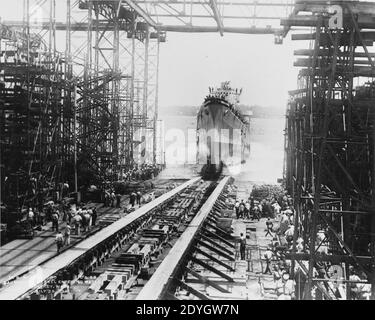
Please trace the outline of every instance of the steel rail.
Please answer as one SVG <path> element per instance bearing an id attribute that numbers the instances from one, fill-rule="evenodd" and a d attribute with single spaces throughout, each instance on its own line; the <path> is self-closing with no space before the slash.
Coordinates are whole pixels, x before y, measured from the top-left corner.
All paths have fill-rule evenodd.
<path id="1" fill-rule="evenodd" d="M 231 177 L 225 177 L 218 185 L 192 221 L 173 247 L 167 256 L 160 265 L 151 278 L 146 284 L 137 297 L 136 300 L 161 300 L 168 289 L 170 283 L 180 266 L 180 264 L 184 259 L 193 245 L 207 217 L 213 208 L 218 198 L 222 193 L 230 178 Z"/>

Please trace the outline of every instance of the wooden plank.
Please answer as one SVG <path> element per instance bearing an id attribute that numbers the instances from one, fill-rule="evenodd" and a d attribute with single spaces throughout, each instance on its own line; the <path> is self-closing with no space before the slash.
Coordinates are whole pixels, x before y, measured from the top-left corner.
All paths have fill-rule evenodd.
<path id="1" fill-rule="evenodd" d="M 223 272 L 220 271 L 214 267 L 213 267 L 206 263 L 194 257 L 192 257 L 191 260 L 195 263 L 200 265 L 206 269 L 214 273 L 215 273 L 225 279 L 229 281 L 230 282 L 234 282 L 234 279 L 228 275 Z"/>
<path id="2" fill-rule="evenodd" d="M 201 239 L 209 243 L 222 251 L 226 252 L 229 255 L 234 255 L 233 250 L 233 248 L 229 249 L 226 247 L 222 245 L 210 238 L 202 234 L 200 235 Z"/>
<path id="3" fill-rule="evenodd" d="M 177 280 L 178 284 L 184 289 L 191 293 L 197 297 L 202 300 L 211 300 L 208 296 L 195 289 L 184 282 L 180 280 Z"/>
<path id="4" fill-rule="evenodd" d="M 225 252 L 221 251 L 220 249 L 216 248 L 209 244 L 203 241 L 199 240 L 198 241 L 197 243 L 202 246 L 205 247 L 213 252 L 214 252 L 228 260 L 232 261 L 236 261 L 235 260 L 234 256 L 229 255 Z"/>
<path id="5" fill-rule="evenodd" d="M 236 270 L 232 267 L 228 265 L 222 261 L 214 257 L 200 249 L 196 247 L 195 250 L 195 252 L 201 254 L 206 257 L 212 261 L 217 263 L 222 266 L 231 271 L 235 271 Z"/>
<path id="6" fill-rule="evenodd" d="M 220 232 L 228 236 L 229 237 L 231 237 L 231 234 L 230 234 L 224 230 L 219 227 L 216 226 L 210 223 L 207 223 L 206 226 L 208 226 L 215 230 Z"/>
<path id="7" fill-rule="evenodd" d="M 219 291 L 223 293 L 229 293 L 231 292 L 227 290 L 221 286 L 217 284 L 213 281 L 209 280 L 208 278 L 201 275 L 193 270 L 189 268 L 186 268 L 187 272 L 188 272 L 194 276 L 195 277 L 199 279 L 202 283 L 207 284 L 211 286 Z"/>
<path id="8" fill-rule="evenodd" d="M 203 231 L 209 235 L 215 238 L 216 238 L 222 242 L 230 247 L 235 248 L 235 245 L 222 237 L 213 232 L 212 232 L 205 228 L 203 228 Z"/>

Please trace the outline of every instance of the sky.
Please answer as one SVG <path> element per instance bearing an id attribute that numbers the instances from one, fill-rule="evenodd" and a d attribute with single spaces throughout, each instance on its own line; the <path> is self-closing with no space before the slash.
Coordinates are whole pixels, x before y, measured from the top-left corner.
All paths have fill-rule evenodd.
<path id="1" fill-rule="evenodd" d="M 193 33 L 189 34 L 168 32 L 167 37 L 167 42 L 161 44 L 160 59 L 159 90 L 159 103 L 161 107 L 190 105 L 199 106 L 208 92 L 208 86 L 217 86 L 224 81 L 230 81 L 234 87 L 243 89 L 241 103 L 251 105 L 271 106 L 285 109 L 288 98 L 288 90 L 296 89 L 297 83 L 298 68 L 293 67 L 293 50 L 297 48 L 305 48 L 309 44 L 290 41 L 290 35 L 286 38 L 283 45 L 275 45 L 273 35 L 246 35 L 226 34 L 222 37 L 217 33 Z M 22 20 L 22 0 L 13 0 L 2 7 L 0 14 L 2 20 Z M 64 21 L 64 15 L 63 8 L 65 0 L 58 1 L 57 20 Z"/>
<path id="2" fill-rule="evenodd" d="M 293 67 L 293 50 L 298 47 L 306 48 L 306 43 L 302 46 L 292 42 L 289 35 L 283 45 L 275 45 L 273 35 L 244 35 L 226 34 L 222 37 L 218 34 L 186 34 L 168 33 L 167 42 L 161 44 L 160 65 L 160 106 L 187 105 L 199 105 L 208 92 L 208 87 L 219 85 L 224 81 L 231 81 L 232 85 L 243 89 L 241 103 L 250 105 L 257 104 L 263 106 L 269 106 L 285 108 L 288 97 L 288 90 L 296 89 L 297 83 L 298 68 Z"/>

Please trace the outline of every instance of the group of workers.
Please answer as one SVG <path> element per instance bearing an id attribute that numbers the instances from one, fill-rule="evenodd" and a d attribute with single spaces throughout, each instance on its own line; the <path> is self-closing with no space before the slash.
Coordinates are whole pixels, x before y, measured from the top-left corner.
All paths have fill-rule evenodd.
<path id="1" fill-rule="evenodd" d="M 161 165 L 149 164 L 150 163 L 145 163 L 141 165 L 136 165 L 135 167 L 124 174 L 123 175 L 123 180 L 126 181 L 143 181 L 153 179 L 160 173 L 162 169 L 163 169 Z"/>
<path id="2" fill-rule="evenodd" d="M 294 222 L 295 211 L 292 198 L 286 194 L 279 201 L 271 200 L 272 213 L 268 216 L 266 221 L 265 236 L 272 238 L 262 257 L 266 263 L 263 273 L 273 275 L 277 295 L 279 300 L 303 299 L 304 295 L 304 290 L 307 279 L 302 267 L 296 264 L 295 269 L 291 271 L 291 261 L 285 258 L 286 254 L 292 252 L 293 248 L 293 241 L 295 236 L 296 241 L 295 248 L 297 253 L 309 253 L 309 249 L 304 245 L 304 241 L 300 233 L 295 228 L 295 220 Z M 349 297 L 345 295 L 344 283 L 338 284 L 332 281 L 323 281 L 326 279 L 337 276 L 337 266 L 328 261 L 316 261 L 314 268 L 314 278 L 321 278 L 320 287 L 316 283 L 313 287 L 312 294 L 315 299 L 319 300 L 323 299 L 328 294 L 334 295 L 338 298 L 355 299 L 368 299 L 370 292 L 370 285 L 366 283 L 366 274 L 350 266 L 349 275 L 349 280 L 354 282 L 348 284 Z M 317 232 L 315 248 L 318 254 L 329 255 L 328 234 L 328 230 L 319 225 Z M 326 294 L 320 289 L 325 288 Z M 308 270 L 308 263 L 304 268 Z"/>
<path id="3" fill-rule="evenodd" d="M 108 189 L 104 191 L 104 207 L 113 207 L 120 208 L 121 204 L 121 194 L 117 193 L 115 193 L 113 189 Z"/>
<path id="4" fill-rule="evenodd" d="M 82 227 L 84 232 L 90 231 L 91 227 L 96 225 L 97 215 L 97 211 L 96 207 L 91 208 L 87 208 L 84 206 L 78 206 L 76 207 L 72 206 L 67 212 L 63 219 L 66 223 L 66 226 L 64 232 L 59 231 L 59 217 L 56 215 L 52 221 L 53 226 L 52 231 L 56 230 L 57 234 L 55 239 L 57 246 L 57 250 L 58 254 L 65 245 L 70 246 L 70 239 L 72 228 L 74 228 L 76 235 L 80 235 Z"/>

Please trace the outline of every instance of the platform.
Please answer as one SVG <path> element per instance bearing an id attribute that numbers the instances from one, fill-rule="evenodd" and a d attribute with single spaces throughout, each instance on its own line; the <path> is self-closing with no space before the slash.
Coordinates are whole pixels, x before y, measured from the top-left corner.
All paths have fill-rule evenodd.
<path id="1" fill-rule="evenodd" d="M 0 290 L 0 300 L 12 300 L 16 299 L 64 267 L 70 264 L 89 250 L 102 242 L 109 237 L 115 234 L 151 210 L 190 185 L 201 179 L 195 178 L 181 185 L 151 202 L 146 204 L 138 209 L 117 221 L 101 230 L 92 236 L 74 245 L 68 250 L 58 255 L 52 251 L 42 259 L 35 260 L 32 264 L 28 261 L 23 265 L 19 264 L 15 265 L 15 269 L 14 273 L 19 275 L 23 272 L 33 270 L 24 276 L 20 277 Z M 19 256 L 23 255 L 14 249 L 12 255 L 8 260 L 5 255 L 5 263 L 9 263 L 13 256 Z M 54 247 L 54 238 L 49 238 L 44 246 L 50 247 Z M 44 238 L 40 242 L 47 240 Z M 38 256 L 37 251 L 34 256 Z"/>

